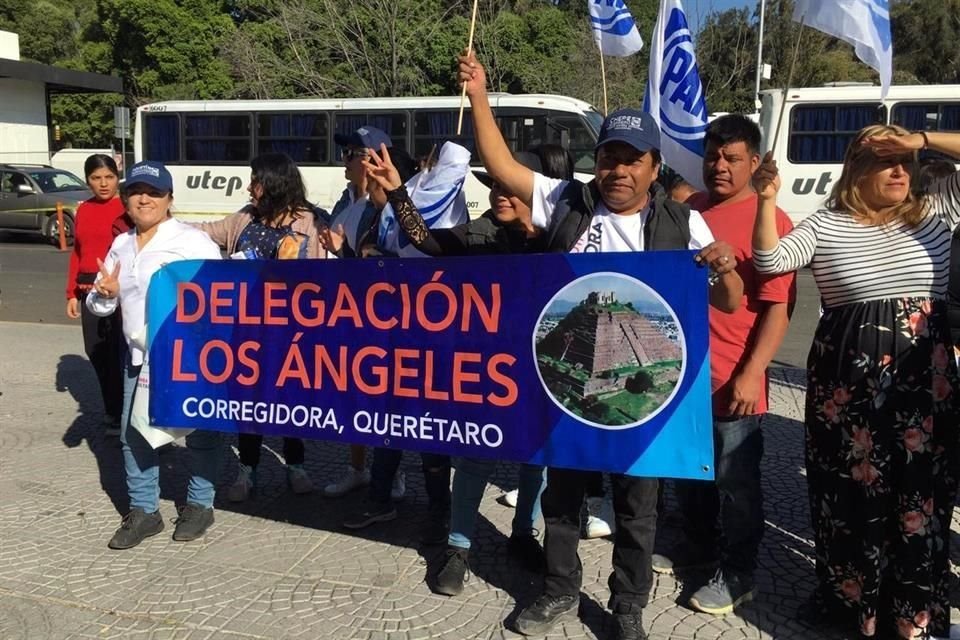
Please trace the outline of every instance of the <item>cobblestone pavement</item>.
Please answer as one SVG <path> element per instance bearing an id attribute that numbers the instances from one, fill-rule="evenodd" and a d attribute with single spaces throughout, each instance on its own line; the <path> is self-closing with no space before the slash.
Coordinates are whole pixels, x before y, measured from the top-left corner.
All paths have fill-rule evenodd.
<path id="1" fill-rule="evenodd" d="M 203 541 L 183 544 L 171 541 L 172 525 L 134 550 L 110 552 L 105 545 L 126 507 L 119 442 L 99 435 L 101 415 L 93 374 L 82 355 L 80 328 L 0 322 L 0 640 L 81 638 L 208 639 L 344 638 L 405 640 L 419 638 L 519 638 L 507 628 L 521 606 L 537 595 L 538 578 L 510 564 L 504 548 L 512 512 L 494 501 L 514 481 L 515 470 L 506 464 L 485 494 L 472 563 L 473 574 L 462 597 L 451 599 L 431 594 L 424 582 L 425 571 L 436 563 L 442 547 L 420 547 L 416 538 L 426 505 L 417 458 L 407 455 L 404 464 L 409 490 L 398 521 L 349 534 L 339 524 L 356 495 L 333 501 L 316 495 L 296 497 L 286 491 L 283 470 L 275 456 L 265 454 L 260 473 L 260 493 L 239 507 L 218 499 L 215 524 Z M 749 638 L 836 639 L 791 620 L 794 610 L 812 587 L 811 547 L 801 455 L 802 371 L 780 368 L 773 389 L 773 413 L 765 424 L 766 454 L 763 471 L 768 526 L 759 561 L 757 601 L 741 609 L 739 615 L 717 618 L 692 612 L 678 604 L 684 586 L 670 577 L 659 576 L 644 618 L 653 638 L 729 640 Z M 581 543 L 585 580 L 579 620 L 558 626 L 551 638 L 606 638 L 612 629 L 605 605 L 612 543 L 600 540 Z M 318 485 L 342 472 L 348 455 L 344 446 L 312 441 L 307 446 L 307 469 Z M 162 513 L 169 522 L 185 491 L 180 447 L 162 454 Z M 226 488 L 236 472 L 235 454 L 227 451 L 221 490 Z M 676 518 L 668 512 L 660 532 L 664 538 L 676 534 Z M 954 543 L 960 538 L 960 518 L 954 517 Z M 279 443 L 267 439 L 267 445 L 275 452 Z"/>

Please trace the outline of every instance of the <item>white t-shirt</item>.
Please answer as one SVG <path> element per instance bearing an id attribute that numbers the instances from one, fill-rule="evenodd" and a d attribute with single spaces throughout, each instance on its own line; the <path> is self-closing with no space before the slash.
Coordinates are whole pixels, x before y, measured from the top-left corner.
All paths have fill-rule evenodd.
<path id="1" fill-rule="evenodd" d="M 644 226 L 650 212 L 649 204 L 641 211 L 633 215 L 621 215 L 610 212 L 602 201 L 596 205 L 593 217 L 587 230 L 570 249 L 570 253 L 644 251 Z M 532 222 L 534 226 L 544 229 L 549 228 L 556 206 L 563 191 L 569 185 L 569 181 L 550 178 L 535 172 L 532 202 Z M 691 210 L 689 219 L 690 237 L 687 249 L 698 250 L 714 242 L 714 236 L 699 212 Z"/>

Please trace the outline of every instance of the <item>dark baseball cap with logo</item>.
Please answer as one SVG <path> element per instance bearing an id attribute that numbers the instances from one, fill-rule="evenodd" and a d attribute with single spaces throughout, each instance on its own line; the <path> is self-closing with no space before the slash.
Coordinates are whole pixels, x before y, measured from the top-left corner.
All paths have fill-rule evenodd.
<path id="1" fill-rule="evenodd" d="M 621 142 L 629 145 L 641 152 L 646 152 L 652 149 L 660 150 L 660 129 L 656 122 L 650 114 L 640 110 L 625 108 L 616 111 L 610 114 L 604 119 L 595 149 L 609 142 Z"/>
<path id="2" fill-rule="evenodd" d="M 134 164 L 129 170 L 123 185 L 124 190 L 129 190 L 133 185 L 140 184 L 145 184 L 163 193 L 173 193 L 173 181 L 170 173 L 162 163 L 149 161 L 145 161 Z"/>
<path id="3" fill-rule="evenodd" d="M 379 151 L 381 144 L 389 148 L 393 146 L 390 136 L 382 130 L 372 126 L 365 125 L 353 132 L 345 134 L 339 133 L 334 136 L 336 144 L 346 147 L 350 146 L 373 149 Z"/>

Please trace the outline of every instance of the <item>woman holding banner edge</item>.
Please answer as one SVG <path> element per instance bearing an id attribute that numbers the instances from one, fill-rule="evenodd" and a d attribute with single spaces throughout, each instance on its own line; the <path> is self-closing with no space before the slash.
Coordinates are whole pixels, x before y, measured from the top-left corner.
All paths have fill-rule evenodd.
<path id="1" fill-rule="evenodd" d="M 145 332 L 146 294 L 151 276 L 169 262 L 193 259 L 220 259 L 219 249 L 206 235 L 192 227 L 172 218 L 173 179 L 164 165 L 153 162 L 140 162 L 130 168 L 123 191 L 127 211 L 134 223 L 133 229 L 116 237 L 105 260 L 99 262 L 100 272 L 85 302 L 89 310 L 99 316 L 110 315 L 120 306 L 128 351 L 123 380 L 123 409 L 121 415 L 121 438 L 130 509 L 107 545 L 112 549 L 129 549 L 164 530 L 164 523 L 159 511 L 159 455 L 138 431 L 130 427 L 130 413 L 141 369 L 146 355 L 144 347 L 136 341 Z M 199 539 L 214 522 L 213 505 L 221 456 L 221 433 L 197 430 L 185 437 L 191 460 L 191 473 L 187 490 L 187 503 L 179 508 L 173 539 L 178 542 Z"/>
<path id="2" fill-rule="evenodd" d="M 917 170 L 917 152 L 926 148 L 960 158 L 960 135 L 934 132 L 910 133 L 898 126 L 872 125 L 860 131 L 848 147 L 842 173 L 825 208 L 815 213 L 782 238 L 778 238 L 773 218 L 780 179 L 769 153 L 753 178 L 759 200 L 753 240 L 754 262 L 761 273 L 783 273 L 810 264 L 825 305 L 809 356 L 806 410 L 806 468 L 815 541 L 818 587 L 801 613 L 834 624 L 856 627 L 861 637 L 922 638 L 947 635 L 949 624 L 949 536 L 960 463 L 958 436 L 958 381 L 946 311 L 946 291 L 951 230 L 960 220 L 960 175 L 950 176 L 930 186 L 919 198 L 910 189 Z"/>

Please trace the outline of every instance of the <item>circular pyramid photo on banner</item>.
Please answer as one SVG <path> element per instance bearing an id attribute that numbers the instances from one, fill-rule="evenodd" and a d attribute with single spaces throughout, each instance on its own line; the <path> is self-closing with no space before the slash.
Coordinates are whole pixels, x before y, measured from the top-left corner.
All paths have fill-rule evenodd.
<path id="1" fill-rule="evenodd" d="M 572 281 L 555 295 L 541 313 L 533 339 L 538 375 L 547 393 L 562 410 L 579 421 L 603 429 L 623 429 L 640 425 L 657 415 L 675 395 L 682 379 L 686 360 L 685 342 L 679 321 L 673 310 L 655 290 L 637 279 L 618 273 L 600 272 Z"/>

